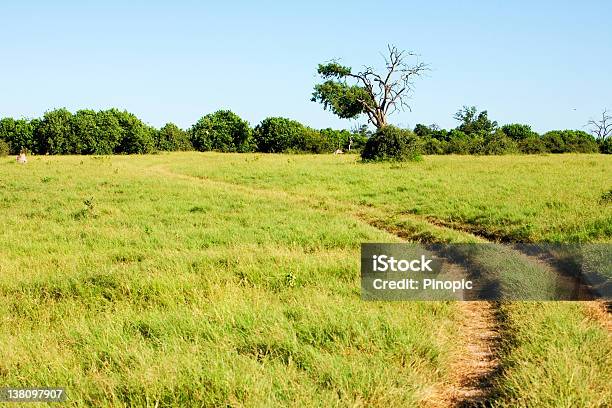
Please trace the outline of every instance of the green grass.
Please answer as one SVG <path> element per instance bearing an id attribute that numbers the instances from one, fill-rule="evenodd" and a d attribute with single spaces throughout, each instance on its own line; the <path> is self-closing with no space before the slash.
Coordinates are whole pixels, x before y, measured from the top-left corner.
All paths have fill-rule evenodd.
<path id="1" fill-rule="evenodd" d="M 169 161 L 170 168 L 182 173 L 240 184 L 301 194 L 324 200 L 332 199 L 355 205 L 382 209 L 385 215 L 416 215 L 423 218 L 431 217 L 441 223 L 502 239 L 514 241 L 592 242 L 609 241 L 612 234 L 612 207 L 601 196 L 612 189 L 612 157 L 604 155 L 494 156 L 429 156 L 422 162 L 399 164 L 362 164 L 355 155 L 335 156 L 219 155 L 210 154 L 202 165 L 194 165 L 191 160 Z"/>
<path id="2" fill-rule="evenodd" d="M 505 340 L 505 350 L 502 354 L 505 373 L 498 379 L 497 388 L 496 405 L 502 407 L 605 407 L 612 403 L 610 384 L 612 380 L 610 333 L 601 330 L 583 315 L 580 304 L 565 303 L 517 303 L 503 304 L 501 311 L 511 318 Z"/>
<path id="3" fill-rule="evenodd" d="M 0 161 L 0 206 L 3 221 L 0 248 L 0 383 L 10 386 L 67 386 L 70 403 L 80 406 L 136 405 L 332 406 L 412 406 L 443 390 L 461 345 L 454 340 L 460 318 L 456 304 L 437 302 L 384 303 L 359 300 L 359 243 L 400 241 L 389 229 L 410 240 L 466 242 L 480 239 L 444 226 L 505 239 L 611 242 L 612 208 L 600 198 L 612 185 L 612 159 L 606 156 L 586 155 L 499 157 L 426 157 L 423 162 L 400 165 L 357 163 L 355 157 L 180 153 L 149 156 L 80 157 L 32 157 L 24 167 L 7 158 Z M 550 304 L 545 308 L 517 302 L 506 309 L 511 342 L 502 357 L 506 370 L 499 380 L 498 403 L 512 406 L 526 392 L 536 405 L 597 406 L 611 398 L 604 385 L 610 382 L 610 338 L 597 322 L 586 319 L 579 304 Z M 559 384 L 568 384 L 566 395 L 555 392 Z M 558 318 L 559 327 L 545 323 Z"/>

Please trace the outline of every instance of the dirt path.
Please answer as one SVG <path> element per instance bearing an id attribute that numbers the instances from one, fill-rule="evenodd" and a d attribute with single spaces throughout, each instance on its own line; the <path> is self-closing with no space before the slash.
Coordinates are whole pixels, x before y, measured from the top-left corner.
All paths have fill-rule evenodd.
<path id="1" fill-rule="evenodd" d="M 497 353 L 500 336 L 497 323 L 496 306 L 491 302 L 475 301 L 457 302 L 457 306 L 461 313 L 460 326 L 462 330 L 457 333 L 456 341 L 462 345 L 460 352 L 456 357 L 450 368 L 451 374 L 449 381 L 433 395 L 424 401 L 424 406 L 435 408 L 450 407 L 479 407 L 486 403 L 493 390 L 492 381 L 500 370 L 500 361 Z"/>

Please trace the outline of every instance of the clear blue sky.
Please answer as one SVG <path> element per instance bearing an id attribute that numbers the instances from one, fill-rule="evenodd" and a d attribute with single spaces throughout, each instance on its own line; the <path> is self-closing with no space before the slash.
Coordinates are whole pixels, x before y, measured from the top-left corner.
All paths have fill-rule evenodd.
<path id="1" fill-rule="evenodd" d="M 443 127 L 454 127 L 453 113 L 463 105 L 476 105 L 501 123 L 516 122 L 530 123 L 538 132 L 558 128 L 581 128 L 589 118 L 595 116 L 605 107 L 612 108 L 612 1 L 413 1 L 305 1 L 298 4 L 289 1 L 139 2 L 106 1 L 94 2 L 58 0 L 54 2 L 17 1 L 0 3 L 0 116 L 36 117 L 53 107 L 65 107 L 69 109 L 117 107 L 131 111 L 155 127 L 170 121 L 187 128 L 205 113 L 228 107 L 254 124 L 268 116 L 286 116 L 316 127 L 351 127 L 361 122 L 340 120 L 310 100 L 317 64 L 338 56 L 346 65 L 379 64 L 387 42 L 420 53 L 422 60 L 431 64 L 432 71 L 417 83 L 412 103 L 413 111 L 394 115 L 390 121 L 401 126 L 436 123 Z"/>

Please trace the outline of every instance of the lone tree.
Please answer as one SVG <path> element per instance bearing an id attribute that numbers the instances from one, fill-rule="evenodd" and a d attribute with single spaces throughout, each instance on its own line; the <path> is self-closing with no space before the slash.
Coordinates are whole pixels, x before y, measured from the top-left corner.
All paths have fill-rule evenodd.
<path id="1" fill-rule="evenodd" d="M 415 53 L 398 50 L 395 46 L 389 46 L 385 60 L 386 70 L 381 73 L 376 73 L 372 67 L 364 66 L 361 72 L 353 73 L 351 68 L 339 64 L 336 60 L 323 64 L 319 64 L 317 72 L 325 81 L 320 84 L 315 85 L 311 101 L 323 103 L 324 109 L 328 109 L 341 118 L 351 119 L 357 117 L 361 114 L 366 114 L 370 122 L 379 130 L 387 125 L 387 116 L 398 110 L 410 109 L 408 102 L 413 86 L 413 79 L 422 75 L 428 68 L 427 64 L 418 62 L 414 65 L 408 65 L 407 60 L 411 57 L 417 57 Z"/>
<path id="2" fill-rule="evenodd" d="M 607 110 L 604 110 L 601 115 L 601 119 L 595 120 L 592 119 L 587 122 L 587 126 L 589 126 L 591 132 L 599 142 L 603 142 L 612 135 L 612 115 L 609 114 Z"/>

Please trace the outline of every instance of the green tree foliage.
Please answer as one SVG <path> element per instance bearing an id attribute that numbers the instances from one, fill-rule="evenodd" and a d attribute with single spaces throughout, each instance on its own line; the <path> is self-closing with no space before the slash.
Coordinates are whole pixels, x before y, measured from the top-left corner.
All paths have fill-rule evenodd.
<path id="1" fill-rule="evenodd" d="M 396 127 L 388 125 L 378 130 L 367 142 L 361 154 L 363 161 L 409 161 L 418 160 L 422 151 L 422 143 L 421 139 L 409 130 L 400 129 Z"/>
<path id="2" fill-rule="evenodd" d="M 155 151 L 155 129 L 144 123 L 133 114 L 126 111 L 121 111 L 114 109 L 110 109 L 111 114 L 115 116 L 122 130 L 122 137 L 120 143 L 116 149 L 116 153 L 135 154 L 145 154 Z"/>
<path id="3" fill-rule="evenodd" d="M 492 121 L 488 118 L 488 114 L 486 110 L 479 113 L 478 112 L 475 106 L 469 107 L 465 106 L 457 112 L 454 116 L 455 119 L 461 122 L 457 129 L 470 136 L 478 135 L 479 136 L 485 137 L 494 133 L 498 126 L 497 121 Z"/>
<path id="4" fill-rule="evenodd" d="M 516 141 L 506 135 L 506 133 L 501 130 L 497 130 L 494 134 L 485 139 L 485 143 L 483 146 L 482 153 L 489 155 L 494 155 L 515 154 L 519 152 L 518 145 Z"/>
<path id="5" fill-rule="evenodd" d="M 158 130 L 146 124 L 129 112 L 112 109 L 100 111 L 80 110 L 73 114 L 63 108 L 46 112 L 42 119 L 22 119 L 0 118 L 0 141 L 9 154 L 18 154 L 22 148 L 34 154 L 81 154 L 148 153 L 158 150 L 172 151 L 193 149 L 192 140 L 199 150 L 213 150 L 233 152 L 259 151 L 264 152 L 290 152 L 327 153 L 339 149 L 365 152 L 366 156 L 374 154 L 383 157 L 394 157 L 390 150 L 394 146 L 406 150 L 397 130 L 372 134 L 366 124 L 351 131 L 327 128 L 319 131 L 287 118 L 271 117 L 263 120 L 252 132 L 247 122 L 230 111 L 223 110 L 204 116 L 187 133 L 170 122 Z M 461 122 L 457 128 L 448 131 L 433 125 L 417 124 L 413 131 L 406 134 L 411 143 L 414 137 L 420 153 L 429 154 L 502 154 L 521 153 L 530 154 L 553 153 L 612 153 L 612 137 L 597 138 L 579 130 L 554 130 L 541 136 L 525 124 L 509 124 L 498 128 L 497 123 L 489 119 L 486 111 L 478 112 L 475 107 L 464 107 L 454 117 Z M 343 75 L 348 70 L 333 64 L 325 72 Z M 388 136 L 394 139 L 384 142 L 380 138 Z M 365 146 L 373 139 L 366 152 Z M 406 157 L 400 151 L 399 157 Z"/>
<path id="6" fill-rule="evenodd" d="M 407 103 L 412 86 L 413 79 L 427 70 L 427 64 L 419 63 L 411 66 L 406 63 L 407 58 L 416 55 L 402 51 L 392 46 L 388 46 L 388 52 L 385 58 L 385 70 L 379 73 L 375 72 L 372 67 L 366 67 L 360 72 L 353 72 L 351 68 L 334 61 L 319 65 L 317 71 L 324 82 L 315 85 L 311 100 L 322 104 L 325 110 L 330 110 L 340 118 L 352 119 L 364 114 L 368 116 L 368 121 L 379 129 L 387 125 L 387 116 L 399 109 L 409 107 Z"/>
<path id="7" fill-rule="evenodd" d="M 352 140 L 349 141 L 352 150 L 358 150 L 358 151 L 362 150 L 365 145 L 367 141 L 373 134 L 366 124 L 360 126 L 355 128 L 351 132 L 352 136 Z"/>
<path id="8" fill-rule="evenodd" d="M 569 153 L 573 152 L 578 153 L 594 153 L 599 151 L 599 147 L 593 136 L 583 131 L 577 130 L 554 130 L 544 134 L 542 138 L 547 151 L 554 153 Z"/>
<path id="9" fill-rule="evenodd" d="M 92 110 L 79 110 L 73 117 L 72 125 L 74 133 L 79 141 L 80 149 L 80 154 L 111 154 L 114 152 L 120 152 L 119 144 L 122 140 L 124 134 L 124 130 L 119 123 L 119 118 L 122 114 L 116 114 L 113 110 L 96 112 Z"/>
<path id="10" fill-rule="evenodd" d="M 322 132 L 304 126 L 301 136 L 297 139 L 294 147 L 288 151 L 315 153 L 318 154 L 328 152 L 334 150 L 333 140 L 328 139 Z"/>
<path id="11" fill-rule="evenodd" d="M 271 117 L 265 119 L 255 127 L 254 134 L 254 140 L 258 151 L 269 153 L 280 153 L 292 150 L 296 150 L 307 131 L 307 127 L 294 120 L 280 117 Z"/>
<path id="12" fill-rule="evenodd" d="M 516 142 L 520 142 L 527 139 L 538 138 L 539 134 L 533 131 L 529 125 L 523 124 L 509 124 L 502 126 L 501 131 L 508 137 Z"/>
<path id="13" fill-rule="evenodd" d="M 188 133 L 177 126 L 173 123 L 168 123 L 156 132 L 156 146 L 158 150 L 165 151 L 184 151 L 193 150 L 193 147 L 190 141 Z"/>
<path id="14" fill-rule="evenodd" d="M 23 119 L 4 118 L 0 120 L 0 140 L 4 140 L 9 147 L 9 154 L 18 154 L 22 147 L 26 148 L 30 151 L 37 151 L 37 141 L 35 137 L 36 130 L 40 121 L 36 119 L 31 120 Z"/>
<path id="15" fill-rule="evenodd" d="M 10 145 L 4 140 L 0 139 L 0 157 L 4 157 L 8 155 L 10 152 Z"/>
<path id="16" fill-rule="evenodd" d="M 72 130 L 76 135 L 79 141 L 80 151 L 73 153 L 92 154 L 97 154 L 98 152 L 96 147 L 97 143 L 99 130 L 96 118 L 97 115 L 95 111 L 91 110 L 79 110 L 71 119 Z"/>
<path id="17" fill-rule="evenodd" d="M 312 101 L 322 103 L 325 109 L 330 110 L 336 115 L 341 118 L 350 119 L 358 117 L 361 113 L 366 113 L 366 105 L 374 105 L 373 99 L 362 86 L 354 85 L 350 85 L 333 80 L 328 80 L 320 84 L 315 85 Z M 327 65 L 319 65 L 318 73 L 325 77 L 323 73 L 330 71 L 330 65 L 336 66 L 336 63 Z M 349 68 L 341 67 L 338 69 L 342 71 Z"/>
<path id="18" fill-rule="evenodd" d="M 58 154 L 77 154 L 81 153 L 81 144 L 76 137 L 74 133 L 72 124 L 73 120 L 72 115 L 68 110 L 62 108 L 45 112 L 38 129 L 39 143 L 39 148 L 41 153 Z"/>
<path id="19" fill-rule="evenodd" d="M 523 124 L 510 124 L 502 126 L 501 130 L 507 137 L 516 142 L 519 152 L 529 154 L 538 154 L 546 152 L 546 147 L 540 135 L 532 130 L 530 125 Z"/>
<path id="20" fill-rule="evenodd" d="M 604 141 L 600 140 L 598 141 L 600 152 L 604 154 L 612 154 L 612 137 L 608 137 L 603 140 Z"/>
<path id="21" fill-rule="evenodd" d="M 119 122 L 120 112 L 114 109 L 97 112 L 95 116 L 96 130 L 95 143 L 92 144 L 92 151 L 96 154 L 111 154 L 114 152 L 119 152 L 119 147 L 124 135 L 124 130 Z"/>
<path id="22" fill-rule="evenodd" d="M 339 130 L 328 128 L 320 130 L 320 133 L 323 138 L 322 143 L 324 143 L 325 150 L 334 151 L 337 149 L 348 150 L 350 145 L 352 149 L 356 148 L 355 145 L 355 135 L 347 130 Z"/>
<path id="23" fill-rule="evenodd" d="M 246 152 L 251 150 L 252 146 L 252 131 L 248 123 L 237 115 L 229 110 L 220 110 L 202 117 L 190 130 L 190 136 L 193 146 L 200 151 L 209 151 L 211 150 L 223 152 Z"/>
<path id="24" fill-rule="evenodd" d="M 445 130 L 440 128 L 434 124 L 428 126 L 421 124 L 417 124 L 414 129 L 414 133 L 423 140 L 423 154 L 444 154 L 448 148 L 448 143 L 449 133 Z"/>
<path id="25" fill-rule="evenodd" d="M 519 141 L 518 144 L 519 152 L 527 154 L 539 154 L 546 153 L 547 149 L 545 144 L 542 138 L 538 135 L 535 137 L 530 137 Z"/>
<path id="26" fill-rule="evenodd" d="M 461 130 L 453 129 L 448 133 L 447 137 L 447 141 L 444 146 L 444 154 L 457 154 L 464 155 L 476 153 L 480 153 L 480 140 L 476 140 Z"/>

